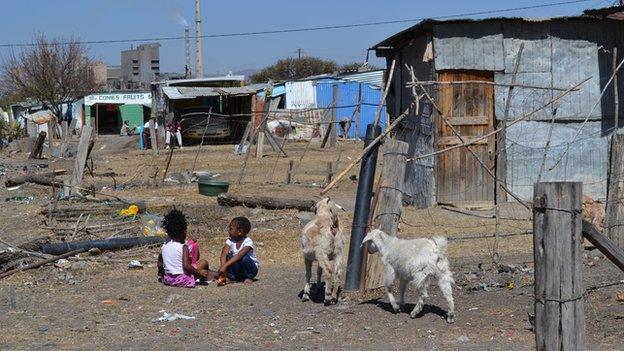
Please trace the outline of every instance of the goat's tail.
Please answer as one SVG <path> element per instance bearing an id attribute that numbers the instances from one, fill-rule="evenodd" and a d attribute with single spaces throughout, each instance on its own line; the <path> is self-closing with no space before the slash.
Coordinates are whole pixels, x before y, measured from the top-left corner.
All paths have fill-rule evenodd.
<path id="1" fill-rule="evenodd" d="M 448 244 L 448 240 L 444 237 L 440 236 L 434 236 L 434 237 L 430 239 L 435 243 L 437 252 L 445 257 Z"/>

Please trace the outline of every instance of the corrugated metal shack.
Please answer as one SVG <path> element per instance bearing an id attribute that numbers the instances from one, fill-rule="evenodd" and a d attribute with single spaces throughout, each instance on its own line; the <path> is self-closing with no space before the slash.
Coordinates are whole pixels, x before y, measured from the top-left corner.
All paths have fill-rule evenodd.
<path id="1" fill-rule="evenodd" d="M 244 86 L 244 76 L 230 76 L 175 80 L 152 83 L 152 95 L 155 96 L 154 103 L 154 114 L 160 125 L 164 124 L 165 119 L 179 118 L 184 112 L 202 110 L 206 112 L 211 111 L 216 116 L 226 118 L 231 132 L 228 142 L 233 142 L 238 140 L 242 134 L 247 124 L 251 120 L 252 108 L 252 101 L 255 97 L 258 88 Z"/>
<path id="2" fill-rule="evenodd" d="M 594 107 L 602 90 L 613 73 L 613 47 L 619 47 L 619 62 L 624 56 L 624 22 L 619 20 L 624 7 L 595 11 L 587 11 L 581 16 L 535 20 L 520 18 L 465 19 L 444 21 L 426 20 L 381 42 L 373 47 L 377 55 L 386 58 L 388 67 L 395 58 L 397 67 L 387 101 L 389 113 L 393 119 L 413 102 L 411 88 L 405 86 L 412 78 L 405 65 L 413 66 L 418 81 L 487 81 L 495 84 L 432 84 L 428 89 L 443 113 L 465 138 L 483 135 L 536 109 L 587 77 L 592 78 L 555 104 L 551 104 L 526 120 L 510 126 L 505 134 L 500 133 L 471 147 L 500 179 L 505 179 L 509 188 L 523 199 L 531 200 L 533 183 L 537 180 L 553 116 L 555 120 L 542 181 L 583 181 L 585 194 L 601 199 L 605 198 L 608 151 L 608 136 L 614 129 L 614 95 L 612 86 L 608 87 L 601 101 Z M 464 147 L 438 155 L 409 162 L 405 178 L 406 191 L 415 205 L 425 207 L 438 203 L 495 203 L 495 182 Z M 398 138 L 410 142 L 410 153 L 414 156 L 424 155 L 459 143 L 459 139 L 443 123 L 430 103 L 421 103 L 421 109 L 405 120 L 398 132 Z M 507 117 L 505 108 L 509 87 L 494 85 L 511 83 L 519 48 L 524 44 L 516 79 L 517 84 L 548 87 L 553 89 L 535 89 L 515 87 L 512 92 Z M 619 115 L 624 116 L 624 104 L 619 105 Z M 507 195 L 499 192 L 499 201 L 504 201 Z M 620 98 L 624 93 L 620 82 L 618 91 Z M 621 83 L 624 76 L 621 71 L 617 74 Z"/>
<path id="3" fill-rule="evenodd" d="M 366 130 L 366 125 L 373 122 L 374 115 L 382 95 L 381 88 L 383 81 L 384 70 L 375 70 L 373 71 L 335 75 L 329 74 L 312 77 L 297 81 L 286 82 L 274 87 L 273 96 L 281 96 L 283 100 L 279 105 L 284 108 L 278 111 L 279 115 L 286 116 L 290 113 L 294 121 L 306 123 L 314 123 L 330 119 L 334 102 L 334 89 L 336 89 L 336 121 L 345 123 L 348 128 L 346 138 L 364 138 Z M 386 112 L 385 105 L 382 109 L 381 128 L 385 126 L 385 117 Z M 345 138 L 345 133 L 338 127 L 338 135 Z M 357 110 L 358 102 L 361 102 L 361 108 Z M 322 136 L 323 132 L 319 132 L 316 136 Z M 258 97 L 264 97 L 260 93 Z"/>

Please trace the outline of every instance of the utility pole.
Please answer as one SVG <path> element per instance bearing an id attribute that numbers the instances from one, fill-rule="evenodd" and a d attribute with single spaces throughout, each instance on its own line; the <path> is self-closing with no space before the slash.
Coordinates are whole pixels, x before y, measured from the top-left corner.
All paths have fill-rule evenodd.
<path id="1" fill-rule="evenodd" d="M 201 28 L 201 17 L 200 4 L 200 0 L 195 0 L 195 14 L 196 48 L 196 78 L 202 78 L 204 74 L 203 65 L 202 39 Z"/>
<path id="2" fill-rule="evenodd" d="M 298 59 L 301 59 L 303 49 L 302 48 L 298 48 L 297 53 L 298 51 Z M 621 0 L 623 1 L 624 1 L 624 0 Z"/>
<path id="3" fill-rule="evenodd" d="M 189 28 L 188 26 L 184 28 L 185 40 L 185 78 L 191 78 L 191 69 L 190 48 L 190 39 Z"/>

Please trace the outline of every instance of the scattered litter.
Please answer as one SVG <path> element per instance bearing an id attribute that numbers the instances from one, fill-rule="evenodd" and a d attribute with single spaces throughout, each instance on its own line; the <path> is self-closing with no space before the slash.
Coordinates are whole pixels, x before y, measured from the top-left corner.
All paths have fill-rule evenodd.
<path id="1" fill-rule="evenodd" d="M 105 299 L 107 300 L 103 300 L 102 299 L 101 304 L 110 305 L 115 304 L 115 301 L 110 299 Z"/>
<path id="2" fill-rule="evenodd" d="M 513 290 L 515 286 L 515 282 L 513 280 L 506 282 L 506 288 L 509 290 Z"/>
<path id="3" fill-rule="evenodd" d="M 270 327 L 274 327 L 275 325 L 275 323 L 270 323 L 269 325 Z"/>
<path id="4" fill-rule="evenodd" d="M 92 248 L 88 250 L 88 253 L 93 256 L 95 256 L 101 254 L 101 250 L 98 248 Z"/>
<path id="5" fill-rule="evenodd" d="M 141 216 L 141 221 L 143 225 L 143 232 L 144 236 L 161 236 L 161 237 L 166 235 L 166 233 L 162 227 L 162 219 L 158 215 L 152 214 L 146 214 Z"/>
<path id="6" fill-rule="evenodd" d="M 179 314 L 177 313 L 171 314 L 163 310 L 160 311 L 163 315 L 161 317 L 151 320 L 154 322 L 163 322 L 161 321 L 169 322 L 181 319 L 186 320 L 195 320 L 196 318 L 197 317 L 182 315 L 184 314 Z"/>
<path id="7" fill-rule="evenodd" d="M 511 264 L 507 265 L 504 264 L 499 266 L 499 273 L 513 273 L 518 270 L 516 266 Z"/>
<path id="8" fill-rule="evenodd" d="M 480 309 L 477 307 L 471 307 L 473 308 L 469 308 L 468 311 L 474 311 Z"/>
<path id="9" fill-rule="evenodd" d="M 624 291 L 622 292 L 620 292 L 616 294 L 616 301 L 620 302 L 624 302 Z"/>
<path id="10" fill-rule="evenodd" d="M 70 267 L 71 267 L 71 263 L 69 260 L 65 259 L 61 259 L 57 261 L 56 261 L 54 265 L 56 267 L 62 269 L 66 269 Z"/>
<path id="11" fill-rule="evenodd" d="M 29 203 L 35 198 L 32 196 L 12 196 L 14 197 L 9 197 L 5 198 L 5 202 L 25 203 Z"/>
<path id="12" fill-rule="evenodd" d="M 463 335 L 461 336 L 456 340 L 460 343 L 465 343 L 469 341 L 470 340 L 467 336 Z"/>
<path id="13" fill-rule="evenodd" d="M 133 217 L 139 214 L 139 208 L 137 205 L 133 204 L 127 208 L 120 210 L 119 214 L 123 217 Z"/>
<path id="14" fill-rule="evenodd" d="M 137 260 L 131 260 L 128 265 L 129 268 L 132 269 L 143 269 L 143 265 Z"/>
<path id="15" fill-rule="evenodd" d="M 261 209 L 259 208 L 256 208 L 252 209 L 251 213 L 255 215 L 256 215 L 261 212 Z"/>
<path id="16" fill-rule="evenodd" d="M 11 187 L 5 188 L 9 191 L 12 191 L 20 189 L 20 186 L 13 186 L 15 187 Z"/>

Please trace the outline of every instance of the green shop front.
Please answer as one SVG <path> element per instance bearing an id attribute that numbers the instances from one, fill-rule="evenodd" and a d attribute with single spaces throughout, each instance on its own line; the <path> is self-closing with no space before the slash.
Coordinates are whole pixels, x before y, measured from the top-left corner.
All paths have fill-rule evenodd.
<path id="1" fill-rule="evenodd" d="M 152 100 L 152 96 L 150 92 L 126 92 L 122 93 L 102 93 L 85 96 L 84 101 L 85 120 L 83 121 L 83 125 L 87 125 L 94 126 L 98 134 L 118 134 L 121 128 L 123 121 L 127 121 L 130 127 L 138 127 L 143 125 L 149 120 L 150 116 Z"/>

